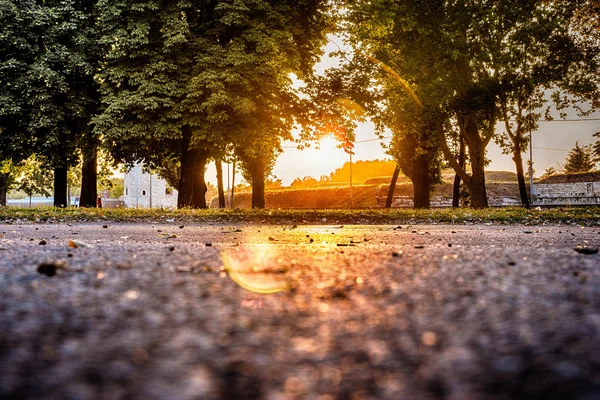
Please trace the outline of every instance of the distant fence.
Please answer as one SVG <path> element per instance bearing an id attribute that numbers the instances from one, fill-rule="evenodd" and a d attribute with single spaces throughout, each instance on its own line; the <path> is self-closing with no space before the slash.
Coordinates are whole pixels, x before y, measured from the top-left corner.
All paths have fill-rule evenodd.
<path id="1" fill-rule="evenodd" d="M 40 207 L 53 207 L 53 198 L 33 198 L 31 201 L 31 208 Z M 7 202 L 7 206 L 10 207 L 29 208 L 30 204 L 29 199 L 8 199 Z M 125 203 L 121 200 L 108 198 L 109 199 L 102 199 L 103 207 L 106 208 L 123 208 Z M 79 204 L 78 199 L 72 198 L 71 203 L 72 207 L 78 207 Z"/>

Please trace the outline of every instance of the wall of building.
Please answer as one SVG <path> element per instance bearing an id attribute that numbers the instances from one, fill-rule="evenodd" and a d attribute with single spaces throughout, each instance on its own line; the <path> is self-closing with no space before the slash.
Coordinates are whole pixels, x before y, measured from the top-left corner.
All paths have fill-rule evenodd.
<path id="1" fill-rule="evenodd" d="M 552 183 L 542 184 L 538 183 L 533 185 L 532 195 L 533 199 L 533 205 L 538 206 L 554 206 L 577 205 L 600 205 L 600 180 L 593 182 L 557 183 Z"/>
<path id="2" fill-rule="evenodd" d="M 177 206 L 177 191 L 169 186 L 167 182 L 156 174 L 152 174 L 143 171 L 143 164 L 135 164 L 133 168 L 124 175 L 124 204 L 126 208 L 156 208 L 175 209 Z"/>

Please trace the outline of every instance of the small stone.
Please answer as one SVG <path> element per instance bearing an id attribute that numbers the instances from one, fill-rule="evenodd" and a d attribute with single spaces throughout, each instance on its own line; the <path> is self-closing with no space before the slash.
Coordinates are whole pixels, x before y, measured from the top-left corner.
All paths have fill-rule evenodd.
<path id="1" fill-rule="evenodd" d="M 39 245 L 46 245 L 47 244 L 46 240 L 41 240 L 39 243 Z"/>
<path id="2" fill-rule="evenodd" d="M 434 332 L 429 331 L 422 334 L 422 343 L 427 346 L 430 347 L 436 345 L 438 341 L 437 336 Z"/>
<path id="3" fill-rule="evenodd" d="M 48 263 L 41 263 L 37 268 L 37 272 L 41 274 L 47 275 L 49 277 L 56 275 L 57 268 L 56 264 Z"/>
<path id="4" fill-rule="evenodd" d="M 598 247 L 579 246 L 573 249 L 580 254 L 589 255 L 593 255 L 598 254 L 599 250 Z"/>

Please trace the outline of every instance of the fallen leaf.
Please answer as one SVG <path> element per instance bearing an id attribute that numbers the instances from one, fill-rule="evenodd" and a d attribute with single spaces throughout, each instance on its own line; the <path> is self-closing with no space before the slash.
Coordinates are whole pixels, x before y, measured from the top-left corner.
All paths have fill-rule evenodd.
<path id="1" fill-rule="evenodd" d="M 75 240 L 69 240 L 68 242 L 68 246 L 72 248 L 93 248 L 93 246 L 84 242 Z"/>

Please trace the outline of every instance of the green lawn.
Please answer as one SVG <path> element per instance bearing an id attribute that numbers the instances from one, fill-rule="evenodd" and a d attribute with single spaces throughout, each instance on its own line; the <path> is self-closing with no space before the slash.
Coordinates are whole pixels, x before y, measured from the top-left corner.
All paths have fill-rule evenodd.
<path id="1" fill-rule="evenodd" d="M 527 210 L 520 208 L 502 208 L 481 210 L 465 209 L 444 209 L 428 210 L 394 209 L 389 210 L 379 209 L 345 210 L 340 209 L 330 210 L 284 210 L 278 209 L 256 210 L 214 210 L 196 210 L 186 209 L 170 211 L 143 209 L 99 209 L 15 208 L 0 208 L 0 223 L 23 223 L 27 222 L 42 223 L 99 222 L 143 222 L 162 223 L 169 222 L 184 223 L 188 222 L 224 224 L 231 223 L 300 224 L 422 224 L 443 223 L 450 224 L 483 223 L 503 224 L 518 223 L 530 225 L 562 223 L 589 226 L 600 226 L 600 208 L 595 207 L 581 208 L 566 208 L 542 210 Z"/>

